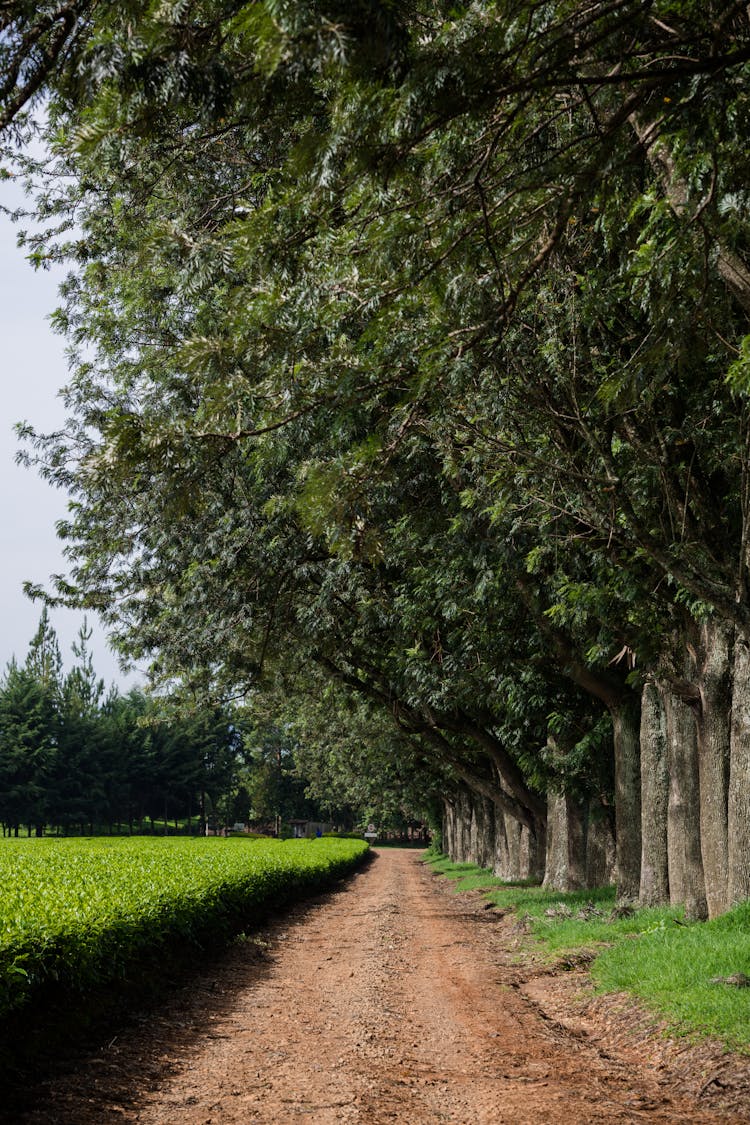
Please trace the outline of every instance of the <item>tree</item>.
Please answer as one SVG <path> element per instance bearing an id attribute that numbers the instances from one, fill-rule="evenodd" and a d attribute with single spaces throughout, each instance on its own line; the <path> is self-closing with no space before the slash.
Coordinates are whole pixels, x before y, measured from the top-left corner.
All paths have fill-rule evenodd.
<path id="1" fill-rule="evenodd" d="M 78 661 L 62 680 L 60 690 L 58 736 L 51 770 L 49 799 L 50 813 L 57 825 L 67 827 L 89 825 L 92 831 L 94 823 L 101 823 L 107 814 L 103 773 L 104 769 L 100 704 L 104 688 L 103 681 L 96 676 L 88 646 L 92 631 L 84 620 L 72 650 Z"/>
<path id="2" fill-rule="evenodd" d="M 40 835 L 48 818 L 47 782 L 55 741 L 55 715 L 49 697 L 42 684 L 26 669 L 11 661 L 0 685 L 0 822 L 17 836 L 21 826 L 35 827 Z"/>
<path id="3" fill-rule="evenodd" d="M 392 830 L 403 833 L 409 822 L 429 823 L 434 828 L 439 828 L 441 816 L 439 793 L 453 783 L 449 767 L 438 765 L 433 757 L 392 723 L 386 715 L 363 697 L 349 694 L 338 684 L 314 673 L 303 694 L 298 686 L 287 712 L 296 743 L 295 763 L 306 783 L 306 793 L 318 803 L 326 818 L 347 829 L 362 828 L 374 822 L 381 831 Z M 277 705 L 279 713 L 286 714 L 280 700 Z"/>
<path id="4" fill-rule="evenodd" d="M 402 731 L 540 841 L 545 821 L 544 786 L 566 777 L 559 755 L 547 754 L 549 715 L 564 715 L 572 743 L 593 750 L 603 703 L 612 717 L 622 892 L 638 893 L 638 676 L 659 684 L 663 698 L 699 701 L 701 800 L 725 810 L 727 827 L 703 832 L 719 905 L 750 890 L 741 846 L 750 828 L 743 787 L 750 757 L 741 708 L 747 677 L 747 427 L 743 349 L 748 303 L 745 124 L 750 27 L 742 4 L 553 4 L 523 9 L 490 2 L 469 6 L 361 4 L 342 10 L 321 1 L 292 6 L 211 3 L 96 13 L 72 62 L 51 77 L 50 138 L 55 154 L 40 210 L 55 224 L 77 218 L 83 235 L 66 248 L 45 237 L 32 243 L 33 255 L 60 254 L 76 262 L 57 321 L 79 350 L 66 400 L 74 417 L 64 434 L 37 439 L 42 470 L 76 497 L 65 527 L 73 570 L 56 585 L 61 600 L 104 610 L 126 650 L 154 656 L 158 673 L 235 691 L 255 687 L 269 668 L 315 663 L 350 691 L 395 714 Z M 736 631 L 730 782 L 722 782 L 726 726 L 710 721 L 708 679 L 733 658 L 724 634 Z M 704 656 L 686 666 L 697 631 Z"/>
<path id="5" fill-rule="evenodd" d="M 20 668 L 13 659 L 8 666 L 0 690 L 0 757 L 2 776 L 0 786 L 3 810 L 0 819 L 18 834 L 20 825 L 34 826 L 40 836 L 49 817 L 49 788 L 58 741 L 62 665 L 57 638 L 45 606 L 42 612 L 37 630 L 31 641 L 24 666 Z"/>
<path id="6" fill-rule="evenodd" d="M 46 605 L 42 610 L 37 630 L 30 643 L 24 668 L 39 684 L 41 689 L 49 694 L 52 704 L 58 704 L 61 690 L 62 662 L 58 640 L 54 629 L 51 624 Z"/>

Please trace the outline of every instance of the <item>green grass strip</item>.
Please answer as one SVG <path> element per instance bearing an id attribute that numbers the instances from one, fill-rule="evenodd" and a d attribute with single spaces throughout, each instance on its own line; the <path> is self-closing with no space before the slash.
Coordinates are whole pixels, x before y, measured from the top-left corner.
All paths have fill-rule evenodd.
<path id="1" fill-rule="evenodd" d="M 645 908 L 622 914 L 615 908 L 615 889 L 610 887 L 565 893 L 496 879 L 491 872 L 470 864 L 453 864 L 443 856 L 426 859 L 433 871 L 454 881 L 456 892 L 478 889 L 499 909 L 513 911 L 526 922 L 539 954 L 553 961 L 584 952 L 596 955 L 590 970 L 598 992 L 628 991 L 645 1006 L 664 1020 L 671 1034 L 695 1038 L 714 1037 L 733 1050 L 750 1053 L 750 988 L 731 983 L 750 978 L 750 903 L 745 903 L 711 922 L 684 924 L 682 909 L 671 907 Z"/>

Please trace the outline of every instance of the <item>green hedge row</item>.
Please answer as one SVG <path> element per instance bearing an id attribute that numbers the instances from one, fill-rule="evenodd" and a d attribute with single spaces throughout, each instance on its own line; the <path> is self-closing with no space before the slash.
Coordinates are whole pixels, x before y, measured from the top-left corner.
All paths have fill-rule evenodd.
<path id="1" fill-rule="evenodd" d="M 49 987 L 80 993 L 128 978 L 143 963 L 175 947 L 201 948 L 230 937 L 271 907 L 304 895 L 350 871 L 365 857 L 367 844 L 352 840 L 271 840 L 149 838 L 0 840 L 0 1020 L 23 1008 Z"/>

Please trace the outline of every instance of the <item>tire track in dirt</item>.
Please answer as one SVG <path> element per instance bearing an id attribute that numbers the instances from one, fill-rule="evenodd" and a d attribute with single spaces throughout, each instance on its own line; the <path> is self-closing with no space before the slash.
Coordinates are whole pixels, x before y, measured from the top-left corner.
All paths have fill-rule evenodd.
<path id="1" fill-rule="evenodd" d="M 368 867 L 313 905 L 299 907 L 263 934 L 264 943 L 250 942 L 236 948 L 164 1017 L 139 1034 L 132 1031 L 88 1063 L 79 1075 L 47 1088 L 44 1104 L 21 1119 L 28 1125 L 90 1125 L 116 1121 L 149 1125 L 279 1125 L 298 1122 L 431 1125 L 440 1122 L 487 1125 L 629 1122 L 739 1122 L 750 1118 L 710 1111 L 672 1089 L 664 1074 L 600 1050 L 584 1036 L 546 1017 L 520 988 L 524 978 L 493 914 L 473 908 L 435 879 L 413 851 L 383 848 Z"/>

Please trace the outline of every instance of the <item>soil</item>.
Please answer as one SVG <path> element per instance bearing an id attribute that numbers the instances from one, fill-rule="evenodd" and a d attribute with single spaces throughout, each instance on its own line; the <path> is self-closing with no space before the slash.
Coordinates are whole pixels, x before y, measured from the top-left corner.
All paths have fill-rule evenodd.
<path id="1" fill-rule="evenodd" d="M 300 1122 L 429 1125 L 442 1121 L 474 1125 L 629 1122 L 750 1122 L 750 1058 L 726 1054 L 717 1044 L 689 1045 L 668 1038 L 625 997 L 594 998 L 583 964 L 543 968 L 518 922 L 489 908 L 480 894 L 456 894 L 449 882 L 435 878 L 413 849 L 377 849 L 372 863 L 330 893 L 298 907 L 235 945 L 170 996 L 168 1007 L 146 1013 L 74 1061 L 67 1071 L 28 1089 L 27 1110 L 14 1113 L 15 1125 L 106 1125 L 111 1122 L 145 1125 L 277 1125 Z"/>

